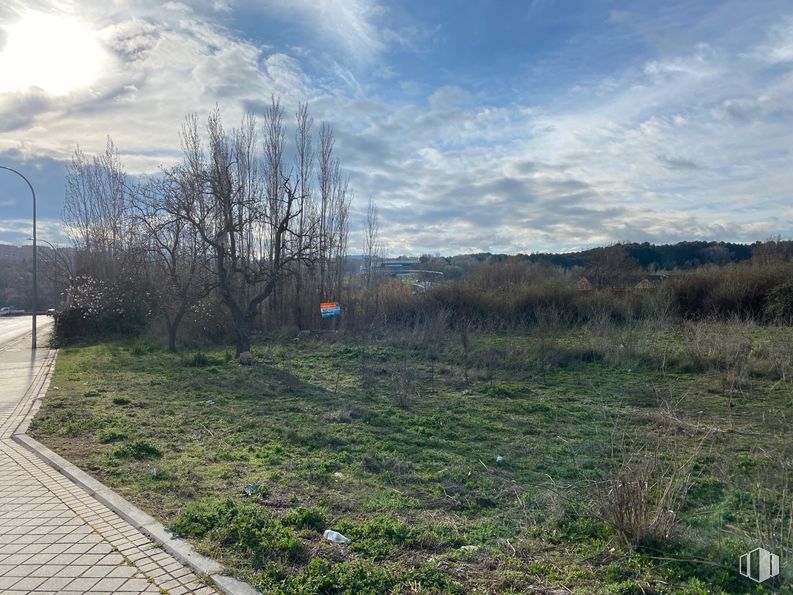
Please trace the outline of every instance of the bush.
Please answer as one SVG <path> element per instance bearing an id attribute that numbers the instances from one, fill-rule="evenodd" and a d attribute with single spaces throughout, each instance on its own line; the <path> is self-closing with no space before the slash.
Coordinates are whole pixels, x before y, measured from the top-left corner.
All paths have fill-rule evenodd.
<path id="1" fill-rule="evenodd" d="M 766 319 L 776 322 L 787 324 L 793 324 L 793 281 L 788 281 L 771 290 L 769 293 L 765 313 Z"/>
<path id="2" fill-rule="evenodd" d="M 138 336 L 145 330 L 151 313 L 150 296 L 146 287 L 130 279 L 123 282 L 105 282 L 89 275 L 82 275 L 75 279 L 73 285 L 69 288 L 70 304 L 56 315 L 53 337 L 56 344 L 82 338 L 117 336 Z"/>
<path id="3" fill-rule="evenodd" d="M 780 266 L 761 266 L 742 263 L 719 267 L 711 267 L 699 269 L 691 273 L 674 278 L 670 284 L 670 293 L 671 303 L 681 317 L 699 319 L 714 317 L 725 319 L 733 318 L 760 319 L 767 313 L 767 305 L 772 294 L 783 284 L 790 283 L 791 271 L 790 267 Z M 781 289 L 777 299 L 784 303 L 785 292 Z"/>
<path id="4" fill-rule="evenodd" d="M 183 365 L 187 367 L 207 367 L 211 365 L 215 365 L 221 362 L 199 351 L 191 355 L 182 358 Z"/>
<path id="5" fill-rule="evenodd" d="M 108 428 L 106 429 L 99 430 L 98 435 L 97 435 L 100 442 L 105 444 L 110 443 L 118 442 L 126 439 L 128 435 L 124 432 L 115 428 Z"/>
<path id="6" fill-rule="evenodd" d="M 93 317 L 84 309 L 76 307 L 69 307 L 57 312 L 54 318 L 53 335 L 53 340 L 56 345 L 67 341 L 91 336 L 97 334 L 97 324 Z"/>

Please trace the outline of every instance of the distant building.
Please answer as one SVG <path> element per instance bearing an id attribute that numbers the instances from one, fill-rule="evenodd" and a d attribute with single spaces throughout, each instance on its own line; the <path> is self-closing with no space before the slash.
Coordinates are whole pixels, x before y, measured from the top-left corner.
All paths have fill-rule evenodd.
<path id="1" fill-rule="evenodd" d="M 421 268 L 421 263 L 419 260 L 407 259 L 386 259 L 381 263 L 381 267 L 389 276 L 395 276 L 413 273 Z"/>

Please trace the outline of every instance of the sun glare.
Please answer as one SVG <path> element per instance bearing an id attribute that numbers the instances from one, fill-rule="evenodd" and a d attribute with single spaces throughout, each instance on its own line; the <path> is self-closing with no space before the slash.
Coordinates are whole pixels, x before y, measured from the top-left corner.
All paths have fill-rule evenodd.
<path id="1" fill-rule="evenodd" d="M 0 49 L 0 92 L 21 91 L 36 87 L 50 94 L 63 95 L 76 89 L 88 86 L 97 78 L 106 54 L 97 40 L 95 32 L 88 26 L 75 20 L 41 13 L 28 13 L 18 22 L 4 27 L 7 37 L 6 46 Z"/>

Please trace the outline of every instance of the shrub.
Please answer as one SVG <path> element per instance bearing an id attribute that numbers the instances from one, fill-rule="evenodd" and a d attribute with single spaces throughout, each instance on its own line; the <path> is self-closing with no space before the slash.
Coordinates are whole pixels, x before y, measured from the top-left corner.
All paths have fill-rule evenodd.
<path id="1" fill-rule="evenodd" d="M 207 367 L 213 365 L 217 365 L 221 362 L 213 358 L 200 351 L 188 356 L 182 358 L 182 362 L 184 366 L 197 368 L 202 367 Z"/>
<path id="2" fill-rule="evenodd" d="M 56 314 L 53 337 L 56 344 L 82 338 L 116 336 L 137 336 L 145 330 L 151 313 L 150 296 L 145 286 L 130 279 L 120 282 L 106 282 L 89 275 L 81 275 L 76 278 L 68 291 L 72 304 Z"/>
<path id="3" fill-rule="evenodd" d="M 56 345 L 66 341 L 90 336 L 96 333 L 97 329 L 96 320 L 85 310 L 78 307 L 69 307 L 57 312 L 54 318 L 53 335 L 53 340 Z"/>
<path id="4" fill-rule="evenodd" d="M 793 324 L 793 281 L 788 281 L 770 290 L 768 297 L 767 304 L 765 308 L 765 316 L 769 320 L 786 324 Z"/>
<path id="5" fill-rule="evenodd" d="M 134 343 L 130 349 L 130 353 L 136 356 L 140 356 L 155 352 L 159 350 L 158 346 L 148 341 L 143 340 L 139 340 Z"/>
<path id="6" fill-rule="evenodd" d="M 701 319 L 714 316 L 724 319 L 735 318 L 761 318 L 766 311 L 766 304 L 775 289 L 790 279 L 791 271 L 789 267 L 779 266 L 761 266 L 743 263 L 719 267 L 702 268 L 690 273 L 674 278 L 669 285 L 671 303 L 681 317 Z"/>

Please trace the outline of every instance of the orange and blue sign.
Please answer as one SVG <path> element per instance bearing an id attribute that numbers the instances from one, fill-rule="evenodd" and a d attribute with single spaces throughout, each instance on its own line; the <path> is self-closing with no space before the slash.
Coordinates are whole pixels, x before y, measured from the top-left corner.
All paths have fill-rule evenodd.
<path id="1" fill-rule="evenodd" d="M 340 316 L 340 306 L 338 302 L 323 302 L 320 304 L 321 318 L 332 317 L 336 317 Z"/>

